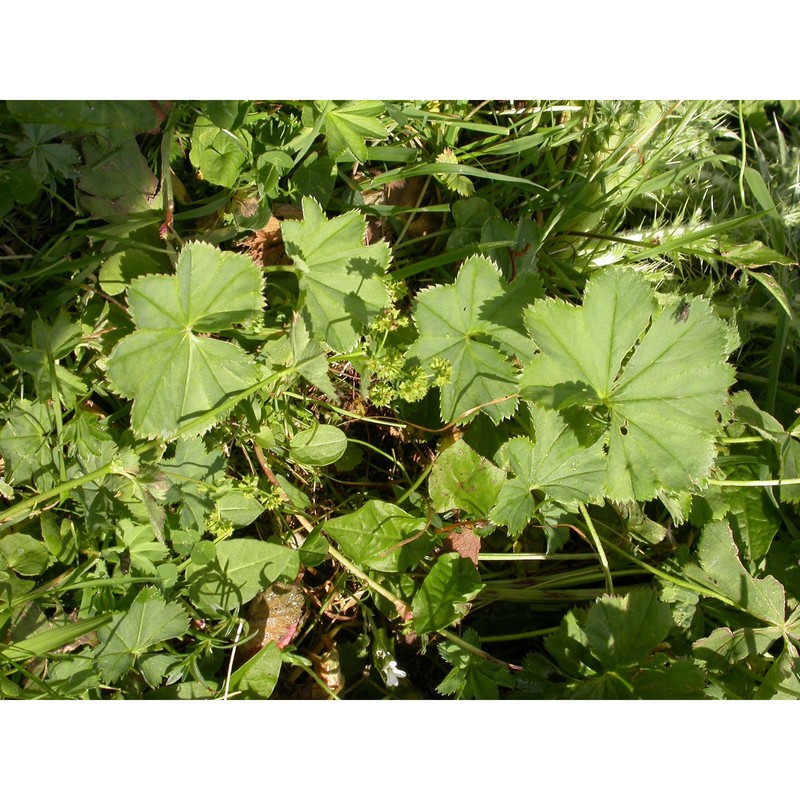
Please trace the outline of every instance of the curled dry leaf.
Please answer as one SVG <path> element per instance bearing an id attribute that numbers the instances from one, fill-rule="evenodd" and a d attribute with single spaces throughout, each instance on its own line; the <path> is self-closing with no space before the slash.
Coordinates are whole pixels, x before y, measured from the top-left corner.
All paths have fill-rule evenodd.
<path id="1" fill-rule="evenodd" d="M 316 675 L 329 691 L 325 691 L 319 684 L 312 684 L 310 692 L 311 699 L 335 699 L 330 695 L 338 695 L 344 687 L 345 679 L 341 668 L 338 649 L 335 643 L 329 637 L 324 637 L 325 650 L 321 655 L 311 654 L 311 658 Z"/>
<path id="2" fill-rule="evenodd" d="M 365 192 L 363 196 L 366 205 L 386 205 L 413 209 L 427 204 L 426 179 L 418 176 L 391 182 L 377 190 Z M 413 239 L 427 236 L 440 228 L 440 221 L 438 216 L 429 212 L 420 212 L 412 217 L 405 237 Z M 366 238 L 367 244 L 383 239 L 392 242 L 396 237 L 386 218 L 376 218 L 369 216 Z M 407 214 L 400 218 L 405 222 Z"/>
<path id="3" fill-rule="evenodd" d="M 474 531 L 474 524 L 466 522 L 462 525 L 447 532 L 447 541 L 451 550 L 458 553 L 463 558 L 467 558 L 473 562 L 477 567 L 478 563 L 478 557 L 481 547 L 481 538 Z"/>
<path id="4" fill-rule="evenodd" d="M 273 214 L 265 227 L 255 232 L 249 237 L 243 243 L 252 259 L 260 266 L 291 265 L 291 259 L 286 254 L 281 229 L 281 222 L 285 219 L 302 219 L 302 212 L 298 207 L 284 204 L 276 204 L 273 208 Z"/>
<path id="5" fill-rule="evenodd" d="M 284 646 L 298 629 L 305 613 L 305 596 L 301 588 L 296 584 L 275 583 L 265 591 L 259 594 L 247 605 L 246 619 L 251 633 L 255 632 L 255 636 L 240 647 L 242 660 L 248 660 L 271 641 Z"/>

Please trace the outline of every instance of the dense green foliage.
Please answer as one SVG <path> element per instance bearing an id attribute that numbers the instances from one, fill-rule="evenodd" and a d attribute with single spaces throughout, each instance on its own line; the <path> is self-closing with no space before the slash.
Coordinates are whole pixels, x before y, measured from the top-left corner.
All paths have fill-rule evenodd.
<path id="1" fill-rule="evenodd" d="M 800 106 L 790 102 L 35 102 L 8 101 L 0 109 L 0 466 L 0 696 L 12 698 L 421 697 L 490 698 L 796 698 L 800 692 L 800 436 L 798 432 L 798 298 Z"/>

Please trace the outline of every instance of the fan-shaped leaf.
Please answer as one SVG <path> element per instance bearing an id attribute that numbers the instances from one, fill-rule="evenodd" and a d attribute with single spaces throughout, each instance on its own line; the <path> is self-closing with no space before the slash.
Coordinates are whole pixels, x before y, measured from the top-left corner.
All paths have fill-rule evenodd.
<path id="1" fill-rule="evenodd" d="M 183 635 L 189 627 L 189 618 L 180 603 L 164 601 L 153 587 L 147 587 L 139 593 L 128 611 L 114 615 L 111 622 L 99 630 L 98 634 L 102 644 L 96 652 L 97 663 L 106 680 L 115 681 L 133 666 L 135 659 L 157 643 Z"/>
<path id="2" fill-rule="evenodd" d="M 367 246 L 363 243 L 366 226 L 365 218 L 355 210 L 328 221 L 320 205 L 310 198 L 303 198 L 303 221 L 285 220 L 281 226 L 287 254 L 291 256 L 298 273 L 300 292 L 301 312 L 309 330 L 317 340 L 326 342 L 333 349 L 342 352 L 352 348 L 370 323 L 388 303 L 388 296 L 382 277 L 389 265 L 390 255 L 388 244 L 383 242 Z"/>
<path id="3" fill-rule="evenodd" d="M 250 259 L 201 243 L 191 243 L 180 253 L 175 276 L 151 275 L 136 280 L 128 289 L 128 303 L 137 330 L 119 343 L 110 356 L 108 374 L 113 385 L 121 394 L 134 400 L 131 418 L 134 431 L 140 436 L 174 438 L 183 425 L 184 432 L 200 433 L 212 424 L 208 421 L 191 428 L 191 421 L 211 410 L 227 396 L 258 382 L 261 373 L 253 360 L 236 344 L 203 336 L 246 321 L 261 310 L 262 303 L 260 271 Z"/>
<path id="4" fill-rule="evenodd" d="M 658 309 L 654 294 L 640 275 L 629 270 L 610 269 L 590 279 L 581 309 L 550 298 L 536 303 L 525 313 L 525 323 L 541 351 L 526 368 L 519 386 L 522 395 L 540 404 L 558 409 L 581 404 L 607 419 L 609 438 L 605 494 L 614 500 L 650 499 L 662 490 L 673 492 L 690 491 L 707 476 L 714 459 L 714 438 L 720 427 L 719 415 L 735 373 L 725 361 L 730 345 L 726 329 L 702 297 Z"/>
<path id="5" fill-rule="evenodd" d="M 334 157 L 348 151 L 359 161 L 363 163 L 367 160 L 366 139 L 385 139 L 389 134 L 378 117 L 384 110 L 384 103 L 377 101 L 351 101 L 338 105 L 329 100 L 316 104 L 325 115 L 323 126 L 327 141 L 328 152 Z"/>
<path id="6" fill-rule="evenodd" d="M 499 270 L 488 258 L 475 256 L 464 263 L 454 284 L 429 288 L 418 294 L 414 310 L 414 318 L 420 337 L 409 350 L 408 357 L 417 357 L 427 368 L 433 359 L 444 359 L 452 365 L 452 381 L 441 389 L 440 409 L 443 420 L 450 422 L 471 409 L 484 405 L 481 410 L 496 423 L 514 412 L 517 400 L 508 396 L 517 393 L 517 370 L 506 354 L 532 354 L 533 350 L 521 324 L 522 304 L 532 301 L 538 293 L 538 285 L 526 282 L 521 286 L 505 287 Z"/>
<path id="7" fill-rule="evenodd" d="M 580 444 L 575 434 L 558 412 L 533 406 L 531 412 L 536 438 L 535 443 L 526 437 L 515 438 L 503 445 L 498 454 L 498 463 L 515 475 L 501 486 L 496 504 L 490 514 L 490 519 L 497 524 L 506 525 L 511 534 L 519 533 L 535 511 L 536 503 L 530 492 L 537 490 L 549 498 L 564 503 L 588 502 L 602 494 L 605 471 L 605 457 L 601 440 L 588 447 Z"/>

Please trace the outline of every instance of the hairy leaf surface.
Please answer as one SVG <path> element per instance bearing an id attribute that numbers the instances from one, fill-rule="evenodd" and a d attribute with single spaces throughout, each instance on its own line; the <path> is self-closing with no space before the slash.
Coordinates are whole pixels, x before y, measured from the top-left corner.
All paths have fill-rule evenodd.
<path id="1" fill-rule="evenodd" d="M 536 286 L 526 282 L 519 292 L 505 285 L 497 267 L 486 257 L 473 256 L 464 263 L 453 285 L 429 287 L 418 294 L 414 307 L 414 320 L 420 337 L 409 350 L 408 356 L 418 358 L 427 369 L 433 359 L 443 359 L 452 365 L 452 381 L 441 389 L 440 408 L 442 419 L 450 422 L 472 409 L 488 403 L 480 410 L 496 423 L 513 413 L 518 402 L 513 397 L 517 387 L 517 370 L 509 355 L 532 353 L 531 345 L 525 336 L 521 321 L 522 302 L 534 300 Z"/>
<path id="2" fill-rule="evenodd" d="M 385 241 L 366 246 L 363 242 L 367 222 L 359 212 L 351 211 L 328 221 L 318 202 L 306 197 L 303 201 L 303 221 L 287 220 L 281 224 L 287 254 L 291 256 L 298 273 L 300 292 L 301 312 L 309 330 L 317 340 L 326 342 L 333 349 L 343 352 L 354 347 L 360 335 L 365 332 L 369 324 L 388 303 L 388 296 L 382 277 L 390 262 L 389 246 Z"/>
<path id="3" fill-rule="evenodd" d="M 691 491 L 708 475 L 714 460 L 714 439 L 720 427 L 719 414 L 735 374 L 725 360 L 731 345 L 724 324 L 717 318 L 704 298 L 694 298 L 686 305 L 676 302 L 659 310 L 652 291 L 639 274 L 623 269 L 609 269 L 594 276 L 587 284 L 583 307 L 574 307 L 554 298 L 537 302 L 525 312 L 525 321 L 532 337 L 541 350 L 524 371 L 519 387 L 523 396 L 545 406 L 559 409 L 577 405 L 587 407 L 608 419 L 608 463 L 604 493 L 613 500 L 650 499 L 660 491 Z"/>
<path id="4" fill-rule="evenodd" d="M 136 280 L 128 289 L 128 304 L 137 330 L 123 339 L 114 349 L 109 360 L 108 375 L 115 388 L 124 396 L 133 398 L 132 424 L 137 436 L 175 438 L 182 426 L 200 434 L 213 423 L 207 420 L 191 429 L 191 420 L 209 412 L 229 395 L 245 389 L 259 380 L 260 372 L 253 360 L 236 344 L 206 336 L 248 320 L 260 311 L 263 302 L 260 271 L 250 259 L 201 243 L 191 243 L 180 253 L 175 276 L 151 275 Z"/>
<path id="5" fill-rule="evenodd" d="M 541 492 L 545 497 L 566 504 L 590 501 L 602 494 L 606 463 L 601 440 L 588 447 L 580 444 L 575 434 L 558 412 L 533 406 L 530 411 L 535 430 L 535 443 L 526 437 L 517 437 L 504 444 L 498 453 L 497 462 L 512 474 L 502 485 L 495 505 L 490 514 L 490 519 L 497 524 L 507 526 L 511 535 L 520 533 L 535 511 L 536 501 L 531 493 L 535 491 Z"/>

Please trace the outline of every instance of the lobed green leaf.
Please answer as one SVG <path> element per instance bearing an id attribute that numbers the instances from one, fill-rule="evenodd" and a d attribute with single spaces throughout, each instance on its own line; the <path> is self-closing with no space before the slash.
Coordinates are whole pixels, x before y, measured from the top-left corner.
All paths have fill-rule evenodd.
<path id="1" fill-rule="evenodd" d="M 520 385 L 522 395 L 544 406 L 559 409 L 580 405 L 607 417 L 608 458 L 604 494 L 613 500 L 649 499 L 664 491 L 675 493 L 694 490 L 707 476 L 714 461 L 714 439 L 720 428 L 721 411 L 735 373 L 724 361 L 730 346 L 725 326 L 714 314 L 706 300 L 696 297 L 686 304 L 675 302 L 660 310 L 643 277 L 629 269 L 608 269 L 594 276 L 587 285 L 583 307 L 574 307 L 553 299 L 536 302 L 525 314 L 526 325 L 541 351 L 524 370 Z"/>
<path id="2" fill-rule="evenodd" d="M 199 242 L 187 245 L 180 253 L 175 276 L 153 275 L 138 279 L 128 288 L 128 302 L 137 330 L 120 341 L 109 356 L 108 377 L 113 387 L 124 396 L 133 398 L 131 423 L 138 436 L 174 439 L 180 432 L 201 433 L 213 423 L 213 419 L 192 426 L 192 419 L 203 418 L 227 397 L 251 386 L 261 378 L 261 372 L 252 359 L 235 343 L 210 338 L 206 335 L 251 320 L 263 305 L 261 272 L 250 259 Z"/>
<path id="3" fill-rule="evenodd" d="M 363 242 L 367 222 L 359 212 L 351 211 L 328 221 L 319 203 L 306 196 L 303 200 L 303 221 L 287 220 L 281 224 L 287 254 L 292 257 L 298 276 L 300 291 L 300 311 L 311 335 L 339 352 L 346 352 L 354 347 L 371 322 L 390 301 L 382 277 L 389 265 L 390 251 L 387 242 L 366 246 Z"/>

